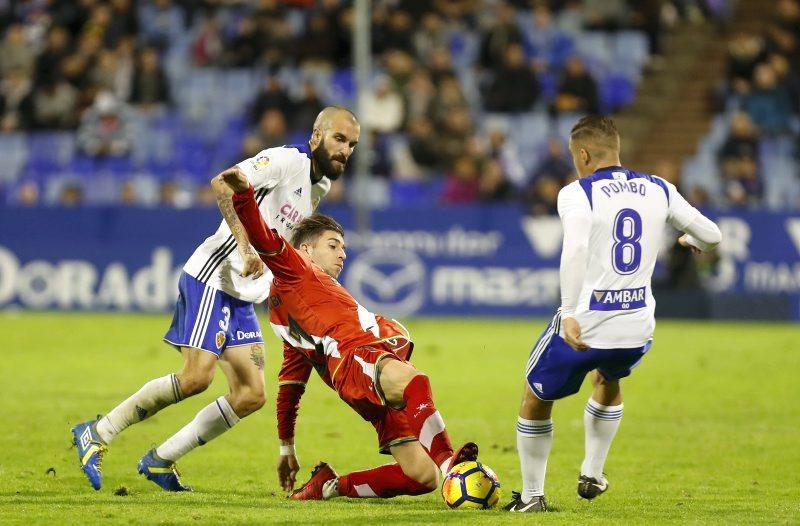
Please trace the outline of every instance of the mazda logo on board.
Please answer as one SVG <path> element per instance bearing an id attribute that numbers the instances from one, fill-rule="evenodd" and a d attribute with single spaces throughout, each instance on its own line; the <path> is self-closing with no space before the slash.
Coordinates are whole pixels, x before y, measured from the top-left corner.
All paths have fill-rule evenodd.
<path id="1" fill-rule="evenodd" d="M 357 301 L 373 312 L 401 317 L 415 314 L 425 302 L 426 272 L 424 264 L 413 251 L 389 251 L 374 249 L 359 254 L 354 262 L 350 263 L 346 278 L 346 286 Z"/>

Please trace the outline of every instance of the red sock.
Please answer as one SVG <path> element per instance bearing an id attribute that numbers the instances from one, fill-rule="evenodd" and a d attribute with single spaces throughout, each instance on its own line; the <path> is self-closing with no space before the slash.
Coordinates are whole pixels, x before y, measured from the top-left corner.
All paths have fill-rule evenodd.
<path id="1" fill-rule="evenodd" d="M 402 470 L 398 464 L 390 464 L 368 470 L 355 472 L 339 477 L 338 490 L 340 495 L 353 498 L 368 498 L 372 497 L 389 498 L 401 495 L 419 495 L 429 493 L 433 490 L 408 477 Z"/>
<path id="2" fill-rule="evenodd" d="M 453 449 L 441 415 L 435 408 L 432 398 L 430 383 L 427 376 L 421 374 L 414 377 L 405 388 L 403 395 L 406 405 L 403 411 L 407 418 L 415 435 L 419 440 L 421 444 L 435 462 L 438 467 L 453 455 Z"/>

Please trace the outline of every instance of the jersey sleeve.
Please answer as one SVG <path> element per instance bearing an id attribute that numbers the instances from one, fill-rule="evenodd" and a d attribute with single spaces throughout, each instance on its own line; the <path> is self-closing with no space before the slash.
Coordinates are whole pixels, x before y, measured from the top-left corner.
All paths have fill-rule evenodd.
<path id="1" fill-rule="evenodd" d="M 588 250 L 592 219 L 591 208 L 585 194 L 577 184 L 573 183 L 565 187 L 559 192 L 557 206 L 563 229 L 563 241 L 560 268 L 561 308 L 563 317 L 570 317 L 574 315 L 583 283 L 588 262 Z"/>
<path id="2" fill-rule="evenodd" d="M 311 374 L 313 367 L 304 357 L 301 353 L 286 343 L 284 343 L 284 357 L 278 377 L 278 394 L 276 400 L 276 411 L 278 427 L 278 435 L 280 440 L 288 440 L 294 438 L 296 421 L 299 410 L 300 401 L 304 393 L 307 382 Z"/>
<path id="3" fill-rule="evenodd" d="M 265 188 L 270 189 L 274 188 L 278 186 L 292 175 L 291 165 L 291 161 L 293 153 L 283 148 L 271 148 L 260 151 L 256 156 L 240 162 L 236 166 L 244 173 L 251 184 L 257 189 Z"/>
<path id="4" fill-rule="evenodd" d="M 667 220 L 674 228 L 688 234 L 687 240 L 689 244 L 703 251 L 712 250 L 721 240 L 721 233 L 716 224 L 706 217 L 683 197 L 674 185 L 667 183 L 669 195 L 669 211 Z"/>
<path id="5" fill-rule="evenodd" d="M 248 236 L 249 242 L 258 253 L 263 261 L 272 272 L 274 277 L 289 283 L 300 281 L 301 277 L 308 269 L 308 265 L 304 258 L 281 236 L 274 230 L 269 228 L 260 212 L 254 196 L 254 189 L 252 185 L 246 191 L 234 193 L 232 197 L 234 208 Z"/>

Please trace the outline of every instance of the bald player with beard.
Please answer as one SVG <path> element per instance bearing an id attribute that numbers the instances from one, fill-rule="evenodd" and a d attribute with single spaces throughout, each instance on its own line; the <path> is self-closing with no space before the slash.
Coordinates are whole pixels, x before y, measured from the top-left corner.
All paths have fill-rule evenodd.
<path id="1" fill-rule="evenodd" d="M 171 326 L 163 338 L 183 356 L 183 366 L 179 371 L 150 381 L 102 417 L 76 425 L 71 430 L 81 466 L 93 488 L 99 490 L 102 484 L 101 463 L 110 442 L 127 427 L 147 419 L 168 406 L 205 391 L 212 381 L 218 364 L 226 378 L 231 391 L 200 410 L 194 419 L 160 445 L 147 452 L 138 464 L 138 472 L 168 492 L 192 490 L 180 481 L 175 462 L 196 447 L 203 445 L 225 432 L 265 404 L 264 361 L 264 343 L 253 304 L 266 300 L 273 276 L 251 245 L 232 204 L 232 192 L 224 180 L 227 175 L 243 175 L 253 187 L 259 212 L 282 236 L 290 238 L 295 225 L 311 214 L 330 188 L 331 181 L 340 178 L 359 139 L 360 127 L 356 116 L 346 108 L 332 106 L 324 109 L 315 120 L 308 143 L 268 148 L 224 171 L 211 180 L 223 220 L 216 232 L 201 243 L 184 266 L 179 281 L 179 293 Z"/>

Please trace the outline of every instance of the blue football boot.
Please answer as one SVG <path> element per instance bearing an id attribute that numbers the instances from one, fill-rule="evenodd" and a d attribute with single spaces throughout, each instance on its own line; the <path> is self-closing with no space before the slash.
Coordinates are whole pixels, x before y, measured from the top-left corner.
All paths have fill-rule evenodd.
<path id="1" fill-rule="evenodd" d="M 74 444 L 77 448 L 78 458 L 83 471 L 87 477 L 90 483 L 95 490 L 100 490 L 102 485 L 102 474 L 101 467 L 103 456 L 107 450 L 107 446 L 97 433 L 96 426 L 97 420 L 92 420 L 78 424 L 71 429 Z"/>
<path id="2" fill-rule="evenodd" d="M 143 475 L 149 480 L 160 486 L 163 490 L 176 492 L 183 491 L 192 491 L 192 487 L 183 485 L 180 480 L 180 475 L 174 462 L 162 459 L 156 453 L 154 448 L 149 451 L 140 461 L 138 465 L 138 472 Z"/>

